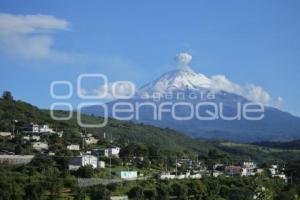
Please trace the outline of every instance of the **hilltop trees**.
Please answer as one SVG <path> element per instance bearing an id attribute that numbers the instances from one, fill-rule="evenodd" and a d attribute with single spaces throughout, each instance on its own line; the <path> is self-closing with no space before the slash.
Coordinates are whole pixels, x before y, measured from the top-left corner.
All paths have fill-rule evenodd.
<path id="1" fill-rule="evenodd" d="M 13 101 L 13 97 L 11 92 L 9 91 L 4 91 L 2 95 L 2 98 L 7 101 Z"/>

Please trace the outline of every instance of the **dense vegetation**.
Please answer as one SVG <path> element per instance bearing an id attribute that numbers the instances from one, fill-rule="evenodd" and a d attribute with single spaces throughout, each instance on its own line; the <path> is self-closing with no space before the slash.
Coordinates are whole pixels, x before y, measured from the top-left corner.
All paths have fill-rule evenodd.
<path id="1" fill-rule="evenodd" d="M 38 157 L 32 163 L 26 166 L 11 167 L 5 166 L 0 166 L 0 199 L 6 200 L 17 199 L 39 200 L 42 199 L 65 199 L 84 200 L 88 199 L 95 200 L 109 199 L 112 196 L 127 194 L 132 199 L 156 199 L 160 200 L 165 199 L 191 199 L 214 200 L 230 199 L 231 200 L 248 200 L 252 199 L 267 200 L 295 200 L 299 199 L 300 191 L 300 183 L 299 174 L 296 175 L 293 184 L 285 184 L 281 179 L 271 179 L 264 176 L 242 177 L 226 177 L 222 176 L 217 178 L 206 176 L 199 180 L 193 180 L 189 179 L 181 180 L 152 180 L 134 181 L 110 184 L 106 186 L 101 185 L 84 188 L 80 188 L 76 186 L 76 177 L 63 168 L 63 164 L 61 160 L 43 157 Z M 299 171 L 300 162 L 288 165 L 288 170 Z"/>

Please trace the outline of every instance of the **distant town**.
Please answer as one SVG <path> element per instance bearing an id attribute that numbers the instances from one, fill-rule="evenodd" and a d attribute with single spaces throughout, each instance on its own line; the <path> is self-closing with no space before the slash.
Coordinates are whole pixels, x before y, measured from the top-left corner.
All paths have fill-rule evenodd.
<path id="1" fill-rule="evenodd" d="M 275 163 L 267 168 L 262 168 L 252 161 L 241 161 L 229 163 L 214 163 L 213 167 L 210 171 L 204 161 L 185 158 L 175 158 L 174 165 L 172 166 L 165 166 L 160 170 L 156 170 L 155 173 L 147 173 L 147 177 L 140 170 L 120 170 L 115 172 L 114 179 L 134 180 L 146 178 L 147 179 L 158 179 L 162 180 L 171 179 L 200 179 L 205 175 L 209 175 L 215 177 L 222 175 L 226 177 L 233 176 L 254 176 L 266 173 L 272 178 L 279 178 L 283 180 L 287 183 L 288 179 L 284 172 L 285 171 L 284 167 Z M 130 160 L 136 160 L 143 161 L 143 156 L 131 157 L 127 163 L 113 164 L 111 160 L 120 158 L 121 148 L 110 143 L 106 146 L 98 145 L 102 140 L 106 140 L 109 134 L 105 133 L 102 133 L 103 137 L 101 139 L 90 133 L 79 133 L 83 143 L 71 143 L 65 146 L 64 149 L 72 152 L 75 156 L 65 156 L 69 158 L 68 170 L 76 171 L 80 168 L 86 166 L 90 166 L 94 169 L 103 169 L 121 166 L 132 166 L 133 164 Z M 30 144 L 34 153 L 29 155 L 19 155 L 14 152 L 8 152 L 1 150 L 0 163 L 12 165 L 21 164 L 28 164 L 37 155 L 56 156 L 56 153 L 52 151 L 53 147 L 47 143 L 46 138 L 50 136 L 56 136 L 62 139 L 64 132 L 63 130 L 58 131 L 46 124 L 39 124 L 32 122 L 24 126 L 22 131 L 17 134 L 21 134 L 24 142 Z M 1 139 L 12 140 L 15 136 L 15 132 L 0 132 Z M 111 179 L 113 174 L 112 174 L 111 170 L 109 176 L 104 178 Z M 183 167 L 187 171 L 182 171 Z"/>

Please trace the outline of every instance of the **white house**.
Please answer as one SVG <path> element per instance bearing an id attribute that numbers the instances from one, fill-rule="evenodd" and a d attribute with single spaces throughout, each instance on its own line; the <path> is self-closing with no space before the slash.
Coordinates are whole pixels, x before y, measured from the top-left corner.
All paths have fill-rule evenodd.
<path id="1" fill-rule="evenodd" d="M 47 143 L 41 142 L 32 142 L 32 145 L 33 149 L 40 151 L 43 150 L 48 150 L 48 148 L 49 148 Z"/>
<path id="2" fill-rule="evenodd" d="M 245 168 L 241 168 L 241 176 L 254 176 L 255 174 L 254 169 Z"/>
<path id="3" fill-rule="evenodd" d="M 253 162 L 243 162 L 242 168 L 243 167 L 244 168 L 251 169 L 255 169 L 257 167 L 255 163 Z"/>
<path id="4" fill-rule="evenodd" d="M 98 168 L 105 168 L 105 162 L 103 161 L 98 161 Z"/>
<path id="5" fill-rule="evenodd" d="M 41 126 L 40 125 L 39 132 L 44 133 L 54 133 L 53 129 L 48 126 L 48 125 L 45 124 Z"/>
<path id="6" fill-rule="evenodd" d="M 55 133 L 55 131 L 51 128 L 47 124 L 41 125 L 35 123 L 31 123 L 29 124 L 25 127 L 25 131 L 31 133 Z"/>
<path id="7" fill-rule="evenodd" d="M 31 140 L 38 141 L 40 140 L 40 136 L 32 135 L 34 136 L 27 135 L 29 136 L 23 136 L 23 139 L 29 141 Z"/>
<path id="8" fill-rule="evenodd" d="M 217 177 L 224 174 L 223 172 L 216 170 L 214 170 L 212 175 L 214 176 L 212 177 Z"/>
<path id="9" fill-rule="evenodd" d="M 78 156 L 71 158 L 69 165 L 69 170 L 77 170 L 81 167 L 83 166 L 90 165 L 94 168 L 97 168 L 98 166 L 98 158 L 92 155 L 80 155 L 82 156 Z"/>
<path id="10" fill-rule="evenodd" d="M 175 179 L 175 175 L 173 175 L 168 172 L 166 173 L 162 173 L 159 175 L 159 179 L 163 180 L 168 179 Z"/>
<path id="11" fill-rule="evenodd" d="M 76 144 L 69 144 L 71 145 L 67 145 L 67 149 L 73 151 L 79 151 L 80 149 L 80 145 Z"/>
<path id="12" fill-rule="evenodd" d="M 118 174 L 117 175 L 121 177 L 119 178 L 126 179 L 133 179 L 137 178 L 137 171 L 121 171 L 116 173 Z"/>
<path id="13" fill-rule="evenodd" d="M 276 175 L 278 172 L 278 166 L 276 165 L 272 165 L 270 169 L 269 167 L 269 171 L 271 175 L 271 176 Z"/>
<path id="14" fill-rule="evenodd" d="M 203 176 L 199 173 L 195 174 L 191 174 L 189 177 L 189 178 L 194 179 L 201 179 L 202 177 Z"/>
<path id="15" fill-rule="evenodd" d="M 241 176 L 252 176 L 256 174 L 255 171 L 256 167 L 257 167 L 255 163 L 253 162 L 243 162 L 241 170 Z"/>
<path id="16" fill-rule="evenodd" d="M 129 199 L 128 196 L 112 196 L 111 195 L 110 200 L 128 200 Z"/>
<path id="17" fill-rule="evenodd" d="M 280 174 L 278 174 L 272 175 L 273 178 L 276 177 L 283 179 L 287 184 L 288 180 L 285 174 L 283 173 Z"/>
<path id="18" fill-rule="evenodd" d="M 114 156 L 115 157 L 119 157 L 120 149 L 119 147 L 110 147 L 112 148 L 108 148 L 104 149 L 104 155 L 107 157 Z"/>
<path id="19" fill-rule="evenodd" d="M 86 144 L 90 145 L 91 144 L 97 144 L 98 140 L 99 139 L 97 139 L 92 136 L 88 136 L 84 138 Z"/>
<path id="20" fill-rule="evenodd" d="M 256 170 L 255 168 L 255 172 L 258 174 L 260 174 L 264 172 L 264 170 L 260 168 L 257 168 Z"/>
<path id="21" fill-rule="evenodd" d="M 33 133 L 39 133 L 39 125 L 34 123 L 29 123 L 31 124 L 27 125 L 26 130 Z"/>
<path id="22" fill-rule="evenodd" d="M 11 137 L 12 136 L 11 132 L 0 132 L 0 136 L 5 137 Z"/>

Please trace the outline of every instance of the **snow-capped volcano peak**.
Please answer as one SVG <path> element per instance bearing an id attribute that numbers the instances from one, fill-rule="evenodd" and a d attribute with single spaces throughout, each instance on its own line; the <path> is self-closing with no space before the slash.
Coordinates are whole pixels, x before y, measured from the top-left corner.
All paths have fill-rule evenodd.
<path id="1" fill-rule="evenodd" d="M 195 73 L 188 65 L 192 58 L 188 53 L 182 53 L 177 55 L 176 59 L 178 60 L 179 69 L 170 71 L 162 75 L 157 79 L 147 84 L 140 88 L 139 93 L 142 94 L 147 94 L 151 95 L 154 93 L 164 94 L 176 90 L 186 90 L 184 89 L 194 90 L 202 88 L 210 88 L 211 81 L 209 78 L 202 74 Z"/>
<path id="2" fill-rule="evenodd" d="M 176 60 L 178 64 L 179 69 L 170 71 L 162 75 L 157 79 L 145 85 L 137 92 L 137 96 L 150 96 L 169 94 L 178 91 L 187 91 L 187 90 L 196 92 L 209 91 L 216 93 L 223 91 L 229 93 L 241 96 L 251 101 L 259 102 L 266 105 L 272 105 L 271 96 L 260 86 L 252 84 L 244 86 L 238 84 L 231 81 L 224 75 L 216 75 L 208 77 L 203 74 L 197 73 L 190 68 L 189 64 L 192 59 L 191 55 L 187 53 L 181 53 L 176 56 Z M 275 102 L 275 106 L 276 104 L 280 105 L 280 103 Z"/>

